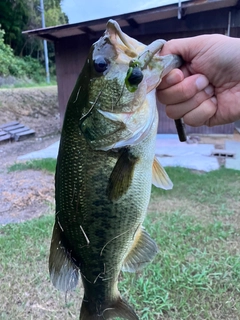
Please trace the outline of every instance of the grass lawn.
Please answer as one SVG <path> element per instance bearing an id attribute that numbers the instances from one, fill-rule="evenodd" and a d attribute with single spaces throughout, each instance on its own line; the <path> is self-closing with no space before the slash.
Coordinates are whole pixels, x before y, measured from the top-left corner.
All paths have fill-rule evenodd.
<path id="1" fill-rule="evenodd" d="M 174 183 L 174 189 L 170 191 L 165 191 L 153 188 L 152 195 L 148 216 L 145 224 L 146 228 L 159 245 L 159 253 L 153 262 L 146 267 L 143 272 L 135 274 L 122 273 L 119 286 L 121 292 L 138 313 L 140 319 L 195 320 L 210 320 L 214 319 L 235 320 L 240 319 L 240 171 L 222 169 L 209 173 L 196 173 L 180 168 L 168 168 L 168 173 Z M 75 292 L 64 295 L 53 288 L 49 280 L 47 264 L 51 234 L 54 219 L 53 208 L 49 208 L 49 212 L 44 217 L 20 224 L 8 225 L 0 228 L 0 320 L 17 319 L 79 319 L 79 310 L 81 302 L 82 289 L 80 284 Z M 40 164 L 41 169 L 46 165 Z"/>
<path id="2" fill-rule="evenodd" d="M 31 169 L 34 170 L 43 170 L 51 173 L 55 173 L 56 164 L 56 160 L 51 158 L 45 158 L 43 159 L 31 160 L 24 162 L 19 162 L 12 165 L 8 168 L 8 172 L 12 172 L 14 171 Z"/>

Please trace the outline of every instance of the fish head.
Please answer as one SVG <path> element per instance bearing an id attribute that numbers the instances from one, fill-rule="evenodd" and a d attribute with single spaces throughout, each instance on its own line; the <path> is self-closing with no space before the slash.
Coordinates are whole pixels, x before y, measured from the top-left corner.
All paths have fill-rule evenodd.
<path id="1" fill-rule="evenodd" d="M 88 79 L 88 102 L 85 107 L 82 118 L 80 120 L 80 128 L 89 143 L 94 149 L 107 150 L 114 148 L 119 148 L 140 142 L 150 130 L 156 111 L 156 103 L 152 103 L 149 107 L 148 94 L 158 85 L 161 80 L 166 64 L 158 54 L 165 42 L 164 40 L 157 40 L 147 46 L 124 33 L 117 22 L 113 20 L 109 20 L 103 35 L 91 48 L 85 69 L 88 75 L 84 79 Z"/>
<path id="2" fill-rule="evenodd" d="M 91 102 L 97 101 L 98 106 L 101 110 L 113 112 L 133 112 L 140 106 L 145 98 L 147 88 L 146 83 L 143 79 L 143 73 L 140 69 L 138 79 L 134 79 L 139 83 L 137 92 L 134 94 L 127 89 L 125 80 L 129 69 L 129 65 L 132 60 L 137 58 L 140 53 L 146 48 L 146 45 L 129 36 L 122 31 L 118 23 L 113 20 L 109 20 L 106 27 L 104 34 L 98 41 L 93 44 L 93 47 L 89 57 L 91 74 L 91 83 L 89 89 Z"/>

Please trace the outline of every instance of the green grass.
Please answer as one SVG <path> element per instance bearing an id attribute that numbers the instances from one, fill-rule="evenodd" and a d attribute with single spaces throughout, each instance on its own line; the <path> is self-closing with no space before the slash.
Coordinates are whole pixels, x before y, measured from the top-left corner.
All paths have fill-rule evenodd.
<path id="1" fill-rule="evenodd" d="M 35 81 L 30 82 L 22 81 L 23 82 L 18 82 L 14 84 L 7 84 L 0 86 L 0 90 L 3 89 L 21 88 L 32 88 L 39 87 L 56 86 L 57 84 L 57 83 L 55 79 L 50 81 L 50 83 L 47 83 L 44 79 L 40 82 L 33 82 Z"/>
<path id="2" fill-rule="evenodd" d="M 141 274 L 133 275 L 124 274 L 123 282 L 121 283 L 122 291 L 128 296 L 131 303 L 139 312 L 141 319 L 220 319 L 225 314 L 225 319 L 229 319 L 235 308 L 234 316 L 240 315 L 240 259 L 238 254 L 229 252 L 229 242 L 239 240 L 239 233 L 231 226 L 224 226 L 220 221 L 206 225 L 197 222 L 192 218 L 175 212 L 157 217 L 154 213 L 150 214 L 146 222 L 146 227 L 158 244 L 159 248 L 159 253 L 154 261 Z"/>
<path id="3" fill-rule="evenodd" d="M 9 167 L 8 168 L 8 172 L 12 172 L 14 171 L 31 169 L 36 170 L 42 170 L 47 171 L 51 173 L 53 173 L 55 172 L 56 164 L 56 159 L 48 158 L 44 159 L 34 160 L 23 162 L 19 162 L 14 164 Z"/>
<path id="4" fill-rule="evenodd" d="M 121 292 L 138 313 L 140 319 L 157 320 L 163 319 L 172 320 L 211 320 L 216 319 L 236 320 L 240 319 L 240 217 L 239 213 L 240 203 L 240 171 L 222 169 L 209 173 L 200 174 L 179 168 L 166 169 L 175 185 L 174 190 L 167 192 L 154 188 L 145 227 L 158 244 L 159 252 L 155 259 L 143 271 L 136 274 L 121 273 L 119 288 Z M 64 295 L 55 290 L 50 283 L 48 275 L 47 264 L 48 254 L 54 217 L 51 211 L 49 215 L 21 224 L 8 225 L 0 228 L 0 319 L 41 319 L 78 319 L 82 293 L 81 285 L 75 293 L 67 294 L 67 305 Z M 46 168 L 43 164 L 36 166 L 34 168 Z"/>

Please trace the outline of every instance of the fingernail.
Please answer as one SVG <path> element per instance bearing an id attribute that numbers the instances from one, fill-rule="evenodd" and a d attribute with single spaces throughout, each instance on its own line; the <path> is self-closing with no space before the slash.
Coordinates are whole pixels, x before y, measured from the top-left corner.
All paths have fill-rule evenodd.
<path id="1" fill-rule="evenodd" d="M 165 80 L 167 84 L 172 85 L 174 85 L 176 83 L 176 79 L 175 74 L 170 73 L 170 75 L 169 73 L 166 77 L 166 80 Z"/>
<path id="2" fill-rule="evenodd" d="M 215 96 L 213 96 L 210 100 L 216 105 L 217 105 L 217 100 Z"/>
<path id="3" fill-rule="evenodd" d="M 209 83 L 208 79 L 204 76 L 199 76 L 196 80 L 196 82 L 195 82 L 198 89 L 200 91 L 207 87 L 208 83 Z"/>
<path id="4" fill-rule="evenodd" d="M 204 90 L 205 91 L 208 96 L 209 94 L 209 96 L 213 94 L 214 90 L 212 85 L 208 85 Z"/>
<path id="5" fill-rule="evenodd" d="M 178 71 L 175 70 L 171 72 L 167 75 L 166 76 L 165 80 L 167 84 L 172 85 L 173 85 L 181 81 L 182 79 L 183 81 L 183 77 L 180 70 Z"/>

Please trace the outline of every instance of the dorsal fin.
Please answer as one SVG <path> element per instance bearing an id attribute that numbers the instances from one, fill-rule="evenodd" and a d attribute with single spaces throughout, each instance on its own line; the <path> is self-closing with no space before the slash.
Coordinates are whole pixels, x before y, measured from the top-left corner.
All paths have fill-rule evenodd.
<path id="1" fill-rule="evenodd" d="M 52 238 L 50 250 L 49 263 L 49 267 L 50 277 L 53 284 L 56 288 L 62 291 L 66 292 L 75 288 L 78 282 L 79 276 L 78 269 L 71 259 L 64 246 L 62 242 L 62 234 L 63 232 L 59 226 L 58 222 L 55 222 Z"/>
<path id="2" fill-rule="evenodd" d="M 156 187 L 161 188 L 165 190 L 169 190 L 172 189 L 173 185 L 173 184 L 168 175 L 156 157 L 155 155 L 153 166 L 152 182 Z"/>
<path id="3" fill-rule="evenodd" d="M 157 246 L 154 240 L 152 240 L 148 233 L 141 227 L 140 226 L 135 235 L 134 241 L 130 250 L 126 258 L 122 267 L 122 271 L 133 272 L 137 271 L 141 269 L 153 259 L 156 254 L 157 254 L 158 250 Z"/>

